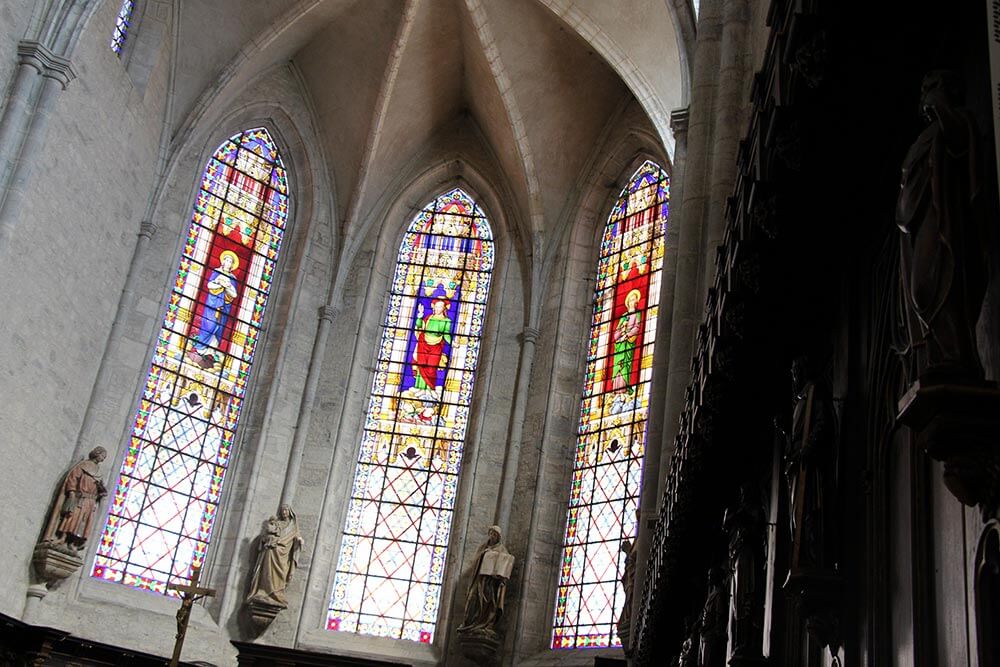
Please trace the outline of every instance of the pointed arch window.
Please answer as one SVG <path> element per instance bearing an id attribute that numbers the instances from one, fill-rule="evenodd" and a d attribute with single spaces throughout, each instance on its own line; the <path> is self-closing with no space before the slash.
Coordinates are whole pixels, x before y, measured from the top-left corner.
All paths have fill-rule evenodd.
<path id="1" fill-rule="evenodd" d="M 123 0 L 118 13 L 114 30 L 110 42 L 110 47 L 118 56 L 122 56 L 122 51 L 128 37 L 128 32 L 131 25 L 135 6 L 134 0 Z"/>
<path id="2" fill-rule="evenodd" d="M 625 599 L 620 579 L 625 564 L 622 543 L 635 538 L 646 429 L 669 195 L 669 178 L 657 164 L 647 161 L 637 170 L 615 204 L 604 230 L 600 253 L 579 426 L 552 635 L 551 648 L 611 647 L 621 645 L 615 625 Z"/>
<path id="3" fill-rule="evenodd" d="M 383 326 L 372 387 L 327 618 L 326 629 L 431 643 L 433 638 L 440 602 L 443 574 L 494 259 L 493 233 L 481 207 L 462 189 L 454 189 L 434 199 L 413 218 L 400 246 Z"/>
<path id="4" fill-rule="evenodd" d="M 217 515 L 224 477 L 233 454 L 233 446 L 288 215 L 288 187 L 285 169 L 273 139 L 263 127 L 236 134 L 220 146 L 206 165 L 163 321 L 152 358 L 92 570 L 94 577 L 164 594 L 168 583 L 186 583 L 193 568 L 202 565 Z"/>

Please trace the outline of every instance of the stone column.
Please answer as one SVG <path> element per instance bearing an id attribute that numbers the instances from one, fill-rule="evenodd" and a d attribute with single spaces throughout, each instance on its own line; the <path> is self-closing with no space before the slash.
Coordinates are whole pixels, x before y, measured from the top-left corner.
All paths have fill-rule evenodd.
<path id="1" fill-rule="evenodd" d="M 121 341 L 125 324 L 133 307 L 136 287 L 141 269 L 146 264 L 149 242 L 156 231 L 156 226 L 152 222 L 144 221 L 140 225 L 135 247 L 127 272 L 122 292 L 118 302 L 113 322 L 105 344 L 95 381 L 93 385 L 72 455 L 72 460 L 78 460 L 84 457 L 92 447 L 91 437 L 97 412 L 97 407 L 111 385 L 111 369 L 114 352 Z"/>
<path id="2" fill-rule="evenodd" d="M 495 515 L 495 524 L 501 528 L 503 534 L 507 534 L 522 443 L 522 437 L 530 380 L 530 376 L 539 330 L 531 327 L 525 327 L 520 337 L 521 345 L 518 374 L 516 380 L 503 470 Z"/>
<path id="3" fill-rule="evenodd" d="M 677 266 L 668 354 L 663 423 L 663 439 L 667 446 L 661 458 L 656 497 L 659 502 L 669 465 L 679 416 L 684 406 L 685 394 L 689 381 L 695 337 L 703 310 L 704 299 L 699 287 L 704 257 L 702 240 L 709 190 L 707 177 L 711 167 L 709 148 L 712 137 L 712 115 L 718 71 L 722 0 L 702 0 L 694 63 L 695 71 L 689 117 L 684 135 L 686 147 L 684 170 L 679 179 L 682 190 L 674 207 L 680 214 L 675 252 Z M 644 571 L 646 555 L 640 551 L 637 581 Z"/>
<path id="4" fill-rule="evenodd" d="M 294 497 L 300 474 L 303 451 L 307 437 L 327 344 L 331 325 L 337 313 L 337 308 L 328 304 L 321 307 L 318 312 L 319 323 L 312 350 L 292 443 L 289 451 L 285 477 L 280 503 L 294 506 Z"/>
<path id="5" fill-rule="evenodd" d="M 658 517 L 659 489 L 665 467 L 662 461 L 669 461 L 675 429 L 665 427 L 665 409 L 671 340 L 675 289 L 679 267 L 676 254 L 680 228 L 684 225 L 678 205 L 674 208 L 673 203 L 683 201 L 683 188 L 687 149 L 688 107 L 671 112 L 671 127 L 675 140 L 675 148 L 671 184 L 671 211 L 667 222 L 666 257 L 662 280 L 652 380 L 649 402 L 650 407 L 647 425 L 646 447 L 639 507 L 639 524 L 637 528 L 636 555 L 644 573 L 652 525 Z M 629 618 L 636 618 L 641 590 L 632 596 L 633 606 Z"/>
<path id="6" fill-rule="evenodd" d="M 723 0 L 717 61 L 716 90 L 711 113 L 714 118 L 712 127 L 711 166 L 706 215 L 703 274 L 698 292 L 703 295 L 714 280 L 716 249 L 722 243 L 726 224 L 725 213 L 728 198 L 732 195 L 737 172 L 737 153 L 740 139 L 747 130 L 746 115 L 749 104 L 750 87 L 746 63 L 748 57 L 747 38 L 750 11 L 747 0 Z"/>
<path id="7" fill-rule="evenodd" d="M 75 75 L 70 61 L 55 54 L 38 41 L 22 40 L 18 47 L 18 66 L 15 72 L 7 106 L 0 117 L 0 255 L 6 254 L 20 207 L 26 195 L 25 186 L 30 177 L 30 165 L 42 146 L 48 120 L 57 92 L 66 88 Z"/>

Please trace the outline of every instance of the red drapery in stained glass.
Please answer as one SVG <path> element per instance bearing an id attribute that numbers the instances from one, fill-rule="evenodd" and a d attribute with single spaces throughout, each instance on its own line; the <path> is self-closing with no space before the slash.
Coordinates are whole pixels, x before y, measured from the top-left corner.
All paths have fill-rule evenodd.
<path id="1" fill-rule="evenodd" d="M 611 647 L 621 645 L 615 625 L 625 597 L 620 580 L 625 558 L 621 545 L 635 536 L 648 411 L 648 405 L 670 184 L 664 170 L 651 162 L 645 162 L 633 176 L 612 210 L 602 241 L 573 475 L 553 627 L 551 648 Z"/>
<path id="2" fill-rule="evenodd" d="M 460 188 L 437 197 L 414 217 L 402 242 L 391 287 L 373 384 L 326 623 L 327 629 L 431 643 L 436 626 L 448 542 L 494 258 L 491 228 L 478 205 Z"/>
<path id="3" fill-rule="evenodd" d="M 288 213 L 288 190 L 285 170 L 273 140 L 265 129 L 258 128 L 235 135 L 221 145 L 205 167 L 171 294 L 134 421 L 92 571 L 94 577 L 164 594 L 168 583 L 188 583 L 192 567 L 201 567 L 209 542 L 232 449 Z"/>

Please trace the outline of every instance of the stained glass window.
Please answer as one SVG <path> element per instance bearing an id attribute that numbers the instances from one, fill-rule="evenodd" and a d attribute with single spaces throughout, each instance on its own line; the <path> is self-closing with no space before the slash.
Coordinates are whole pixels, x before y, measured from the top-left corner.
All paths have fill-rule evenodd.
<path id="1" fill-rule="evenodd" d="M 450 530 L 493 264 L 494 248 L 490 226 L 479 206 L 460 188 L 436 197 L 413 218 L 403 239 L 390 290 L 357 467 L 355 473 L 326 625 L 327 629 L 431 643 L 435 631 Z"/>
<path id="2" fill-rule="evenodd" d="M 566 529 L 564 536 L 551 647 L 556 648 L 612 647 L 621 645 L 615 625 L 625 597 L 619 580 L 625 561 L 622 544 L 635 538 L 642 469 L 666 223 L 669 198 L 669 179 L 662 169 L 648 160 L 637 170 L 615 204 L 605 228 L 601 246 Z"/>
<path id="3" fill-rule="evenodd" d="M 288 215 L 288 189 L 285 170 L 273 139 L 263 127 L 236 134 L 219 147 L 205 167 L 173 286 L 131 431 L 92 571 L 94 577 L 164 594 L 168 583 L 187 583 L 193 566 L 201 567 L 211 535 L 226 471 L 233 454 L 233 444 Z"/>
<path id="4" fill-rule="evenodd" d="M 114 52 L 120 56 L 128 36 L 128 31 L 130 26 L 135 4 L 134 0 L 123 0 L 116 19 L 116 23 L 110 43 L 110 47 Z"/>

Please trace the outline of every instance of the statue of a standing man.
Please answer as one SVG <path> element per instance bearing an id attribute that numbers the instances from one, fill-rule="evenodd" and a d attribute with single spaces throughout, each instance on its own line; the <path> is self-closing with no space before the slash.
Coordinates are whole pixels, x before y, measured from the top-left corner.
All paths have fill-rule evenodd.
<path id="1" fill-rule="evenodd" d="M 790 565 L 792 572 L 830 570 L 834 565 L 832 552 L 834 522 L 831 515 L 835 507 L 837 456 L 835 434 L 835 416 L 829 390 L 817 377 L 817 372 L 806 357 L 799 357 L 792 364 L 792 378 L 795 398 L 793 410 L 791 432 L 788 436 L 785 458 L 785 473 L 788 486 L 793 552 Z"/>
<path id="2" fill-rule="evenodd" d="M 42 541 L 43 544 L 50 544 L 58 548 L 77 552 L 83 549 L 92 530 L 96 513 L 100 503 L 107 491 L 101 478 L 100 465 L 106 458 L 108 452 L 102 447 L 96 447 L 89 454 L 88 458 L 72 466 L 67 472 L 59 488 Z"/>
<path id="3" fill-rule="evenodd" d="M 975 329 L 987 288 L 987 249 L 981 193 L 982 169 L 977 147 L 980 140 L 971 114 L 960 106 L 963 93 L 961 80 L 953 71 L 935 70 L 926 74 L 921 87 L 920 111 L 929 124 L 912 144 L 902 165 L 902 176 L 895 218 L 902 234 L 900 271 L 912 368 L 916 376 L 951 381 L 979 381 L 984 375 L 976 344 Z"/>

